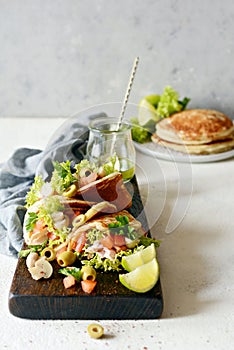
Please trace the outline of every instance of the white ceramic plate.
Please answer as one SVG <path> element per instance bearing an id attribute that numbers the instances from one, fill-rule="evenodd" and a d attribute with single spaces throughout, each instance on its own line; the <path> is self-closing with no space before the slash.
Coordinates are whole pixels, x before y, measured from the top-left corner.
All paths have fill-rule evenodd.
<path id="1" fill-rule="evenodd" d="M 234 157 L 234 149 L 232 150 L 215 154 L 207 155 L 191 155 L 175 151 L 157 144 L 150 142 L 142 144 L 135 142 L 134 142 L 136 149 L 140 152 L 144 154 L 152 156 L 160 159 L 172 161 L 176 162 L 191 163 L 202 163 L 213 162 L 223 160 Z"/>

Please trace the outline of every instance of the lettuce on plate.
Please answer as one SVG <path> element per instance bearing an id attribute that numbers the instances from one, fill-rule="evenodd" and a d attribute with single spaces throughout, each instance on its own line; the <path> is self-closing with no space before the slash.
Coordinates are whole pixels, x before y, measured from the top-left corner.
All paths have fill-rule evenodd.
<path id="1" fill-rule="evenodd" d="M 187 105 L 190 100 L 190 99 L 186 97 L 181 101 L 179 99 L 179 94 L 172 87 L 168 86 L 167 85 L 164 89 L 163 93 L 161 96 L 156 109 L 158 115 L 162 118 L 168 117 L 172 114 L 180 111 L 186 108 Z"/>
<path id="2" fill-rule="evenodd" d="M 131 118 L 132 126 L 132 136 L 133 140 L 137 142 L 142 143 L 150 141 L 150 138 L 155 129 L 156 123 L 162 119 L 168 117 L 174 113 L 184 110 L 187 106 L 190 100 L 190 99 L 186 97 L 181 100 L 180 101 L 178 92 L 174 90 L 171 86 L 166 86 L 163 91 L 162 95 L 152 95 L 146 96 L 139 102 L 138 109 L 138 118 Z"/>

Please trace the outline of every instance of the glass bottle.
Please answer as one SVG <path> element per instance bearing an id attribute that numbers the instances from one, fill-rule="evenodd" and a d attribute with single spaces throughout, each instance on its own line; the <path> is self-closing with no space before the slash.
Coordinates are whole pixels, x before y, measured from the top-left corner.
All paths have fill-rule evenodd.
<path id="1" fill-rule="evenodd" d="M 128 121 L 123 121 L 119 129 L 118 126 L 118 119 L 110 117 L 102 117 L 100 118 L 96 118 L 89 124 L 89 138 L 87 146 L 87 156 L 90 162 L 94 162 L 97 166 L 101 166 L 114 158 L 111 157 L 116 157 L 116 163 L 115 168 L 122 173 L 123 179 L 126 182 L 130 180 L 134 176 L 135 170 L 135 163 L 136 157 L 135 148 L 132 140 L 131 131 L 131 125 Z"/>

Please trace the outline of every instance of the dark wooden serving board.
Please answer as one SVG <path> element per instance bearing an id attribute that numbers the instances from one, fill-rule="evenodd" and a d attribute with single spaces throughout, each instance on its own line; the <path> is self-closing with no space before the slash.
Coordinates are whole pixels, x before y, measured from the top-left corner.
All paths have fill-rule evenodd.
<path id="1" fill-rule="evenodd" d="M 99 320 L 110 319 L 116 320 L 133 319 L 154 319 L 160 317 L 163 309 L 163 300 L 160 279 L 152 290 L 146 293 L 134 293 L 124 287 L 118 280 L 118 273 L 97 273 L 97 280 L 98 282 L 94 292 L 90 295 L 83 292 L 79 284 L 66 290 L 62 281 L 64 276 L 58 273 L 59 268 L 55 262 L 53 275 L 50 279 L 36 281 L 32 279 L 30 274 L 27 269 L 24 259 L 19 259 L 13 279 L 9 294 L 9 309 L 12 314 L 18 317 L 32 319 L 78 319 L 82 320 L 95 319 Z M 127 184 L 129 191 L 133 193 L 133 202 L 132 206 L 129 210 L 137 219 L 141 221 L 143 226 L 150 235 L 147 222 L 135 177 L 129 184 Z"/>

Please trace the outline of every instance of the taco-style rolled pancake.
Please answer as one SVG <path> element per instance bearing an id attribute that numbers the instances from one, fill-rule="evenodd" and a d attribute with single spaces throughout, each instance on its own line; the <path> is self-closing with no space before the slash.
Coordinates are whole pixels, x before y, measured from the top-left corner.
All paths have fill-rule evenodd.
<path id="1" fill-rule="evenodd" d="M 118 210 L 121 210 L 130 207 L 132 203 L 132 198 L 125 185 L 122 178 L 122 174 L 120 172 L 116 172 L 88 184 L 84 186 L 77 191 L 76 196 L 81 198 L 86 201 L 91 201 L 98 202 L 107 201 L 116 206 Z"/>

